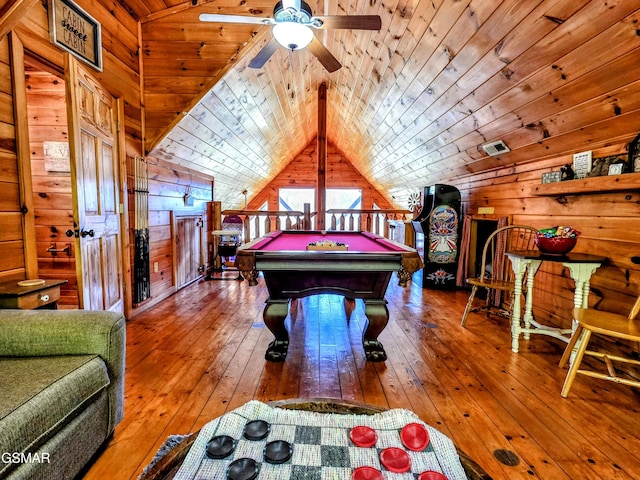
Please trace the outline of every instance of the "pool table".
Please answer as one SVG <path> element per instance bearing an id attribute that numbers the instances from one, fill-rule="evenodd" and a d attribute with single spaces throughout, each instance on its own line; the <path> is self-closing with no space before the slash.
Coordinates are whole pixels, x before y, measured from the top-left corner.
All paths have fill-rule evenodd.
<path id="1" fill-rule="evenodd" d="M 413 273 L 422 267 L 422 261 L 417 250 L 368 232 L 322 231 L 297 231 L 272 232 L 249 243 L 239 246 L 234 263 L 251 285 L 257 285 L 258 272 L 262 272 L 269 294 L 263 314 L 264 322 L 276 338 L 266 350 L 265 359 L 272 361 L 284 361 L 288 350 L 289 336 L 285 324 L 290 300 L 317 294 L 328 293 L 343 295 L 348 320 L 353 310 L 356 297 L 364 300 L 367 322 L 363 335 L 363 346 L 368 361 L 385 361 L 387 357 L 382 344 L 376 339 L 388 323 L 389 314 L 384 296 L 393 272 L 398 272 L 399 284 L 405 286 Z"/>

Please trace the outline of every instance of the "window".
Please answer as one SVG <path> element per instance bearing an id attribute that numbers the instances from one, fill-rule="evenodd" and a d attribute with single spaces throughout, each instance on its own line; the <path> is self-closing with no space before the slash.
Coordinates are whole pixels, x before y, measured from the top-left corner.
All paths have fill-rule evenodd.
<path id="1" fill-rule="evenodd" d="M 284 211 L 295 211 L 304 212 L 304 204 L 306 203 L 310 204 L 310 210 L 312 213 L 315 209 L 315 188 L 279 188 L 279 205 L 278 209 Z M 280 219 L 282 229 L 286 229 L 286 216 L 281 216 Z M 291 221 L 295 222 L 297 218 L 291 217 Z"/>
<path id="2" fill-rule="evenodd" d="M 279 210 L 290 211 L 304 211 L 304 204 L 309 202 L 311 212 L 315 211 L 316 190 L 313 188 L 279 188 Z M 361 189 L 342 188 L 328 188 L 326 191 L 326 209 L 362 209 L 362 193 Z M 360 215 L 353 215 L 354 230 L 360 230 Z M 326 228 L 330 228 L 331 222 L 331 214 L 326 214 L 325 223 Z M 345 229 L 349 229 L 349 216 L 345 217 L 346 222 Z M 337 228 L 340 229 L 340 216 L 337 216 Z M 281 217 L 282 228 L 284 228 L 285 217 Z"/>
<path id="3" fill-rule="evenodd" d="M 328 188 L 326 191 L 326 210 L 337 209 L 362 209 L 362 193 L 361 189 L 340 188 Z M 360 230 L 360 215 L 353 215 L 353 220 L 354 230 Z M 344 229 L 349 231 L 350 221 L 350 216 L 344 216 L 345 223 Z M 332 215 L 327 214 L 325 220 L 326 227 L 330 229 Z M 336 216 L 336 227 L 338 230 L 342 229 L 340 222 L 342 217 Z"/>

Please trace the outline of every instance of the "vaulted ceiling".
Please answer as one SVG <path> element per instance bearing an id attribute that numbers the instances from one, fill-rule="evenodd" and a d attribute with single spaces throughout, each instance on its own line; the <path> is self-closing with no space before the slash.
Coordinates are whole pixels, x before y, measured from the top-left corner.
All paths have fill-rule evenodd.
<path id="1" fill-rule="evenodd" d="M 402 207 L 408 194 L 437 182 L 446 182 L 472 173 L 595 148 L 616 141 L 629 141 L 640 129 L 640 91 L 637 71 L 640 63 L 640 0 L 320 0 L 308 2 L 315 15 L 375 14 L 383 18 L 381 31 L 316 30 L 316 35 L 343 65 L 338 71 L 329 74 L 308 50 L 289 52 L 281 47 L 261 70 L 247 67 L 250 61 L 271 37 L 270 26 L 205 23 L 198 20 L 200 12 L 270 17 L 276 0 L 227 0 L 178 2 L 170 0 L 124 0 L 128 8 L 141 23 L 146 140 L 148 154 L 215 175 L 215 197 L 228 209 L 244 205 L 243 189 L 255 195 L 316 137 L 318 122 L 318 86 L 327 83 L 327 138 L 372 184 Z M 490 158 L 480 145 L 502 138 L 512 151 Z"/>

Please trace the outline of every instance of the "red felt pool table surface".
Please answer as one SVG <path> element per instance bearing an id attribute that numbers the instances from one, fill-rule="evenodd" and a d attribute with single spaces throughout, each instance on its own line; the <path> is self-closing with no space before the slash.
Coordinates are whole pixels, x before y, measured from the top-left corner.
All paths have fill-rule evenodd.
<path id="1" fill-rule="evenodd" d="M 331 241 L 348 245 L 348 251 L 367 252 L 395 252 L 407 250 L 407 247 L 396 243 L 368 232 L 344 232 L 322 231 L 279 231 L 268 234 L 247 247 L 253 250 L 272 251 L 305 251 L 310 243 L 321 241 Z"/>

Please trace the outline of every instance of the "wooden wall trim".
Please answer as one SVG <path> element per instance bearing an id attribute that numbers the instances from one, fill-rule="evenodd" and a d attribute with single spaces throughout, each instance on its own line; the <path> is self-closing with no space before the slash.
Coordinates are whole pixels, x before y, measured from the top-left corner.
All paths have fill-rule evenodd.
<path id="1" fill-rule="evenodd" d="M 116 97 L 117 113 L 117 150 L 119 170 L 119 180 L 120 222 L 122 262 L 121 268 L 123 273 L 123 279 L 122 284 L 124 300 L 124 313 L 126 318 L 129 318 L 131 314 L 133 301 L 132 282 L 132 276 L 131 239 L 129 234 L 130 228 L 128 212 L 129 210 L 129 198 L 127 194 L 128 189 L 127 176 L 126 139 L 124 126 L 125 122 L 124 101 L 122 97 Z"/>
<path id="2" fill-rule="evenodd" d="M 14 0 L 7 3 L 4 8 L 0 11 L 0 37 L 4 37 L 6 35 L 20 22 L 22 18 L 39 0 Z"/>
<path id="3" fill-rule="evenodd" d="M 18 37 L 13 32 L 9 35 L 10 45 L 12 88 L 14 95 L 13 102 L 16 137 L 16 147 L 20 200 L 23 217 L 22 223 L 26 278 L 38 278 L 38 264 L 35 225 L 35 216 L 32 192 L 32 179 L 29 140 L 28 121 L 26 116 L 27 106 L 24 60 L 24 46 Z"/>

